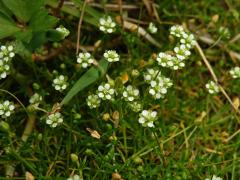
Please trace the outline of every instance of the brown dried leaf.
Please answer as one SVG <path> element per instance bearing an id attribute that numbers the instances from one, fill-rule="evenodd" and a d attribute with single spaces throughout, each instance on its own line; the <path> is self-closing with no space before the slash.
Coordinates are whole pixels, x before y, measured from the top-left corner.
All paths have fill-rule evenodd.
<path id="1" fill-rule="evenodd" d="M 87 131 L 90 132 L 90 133 L 93 138 L 100 139 L 101 137 L 101 135 L 95 130 L 89 129 L 91 128 L 86 128 Z"/>
<path id="2" fill-rule="evenodd" d="M 129 78 L 128 74 L 126 72 L 121 75 L 122 82 L 124 85 L 127 81 L 128 83 Z"/>
<path id="3" fill-rule="evenodd" d="M 25 174 L 25 179 L 28 180 L 35 180 L 35 178 L 31 173 L 27 171 Z"/>
<path id="4" fill-rule="evenodd" d="M 112 174 L 112 180 L 122 180 L 122 178 L 120 174 L 116 172 Z"/>
<path id="5" fill-rule="evenodd" d="M 236 110 L 238 110 L 240 103 L 240 101 L 238 97 L 235 97 L 233 100 L 233 105 Z"/>

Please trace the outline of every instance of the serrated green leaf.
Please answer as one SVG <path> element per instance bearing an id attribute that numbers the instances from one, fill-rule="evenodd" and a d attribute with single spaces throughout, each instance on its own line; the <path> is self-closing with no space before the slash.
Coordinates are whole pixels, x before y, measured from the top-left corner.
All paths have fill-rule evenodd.
<path id="1" fill-rule="evenodd" d="M 4 5 L 2 1 L 0 1 L 0 12 L 4 14 L 6 16 L 11 19 L 11 15 L 12 15 L 11 11 Z"/>
<path id="2" fill-rule="evenodd" d="M 93 83 L 99 78 L 100 78 L 101 74 L 105 73 L 107 69 L 109 62 L 105 60 L 104 59 L 99 62 L 99 69 L 97 69 L 94 67 L 90 68 L 84 75 L 80 77 L 80 79 L 76 82 L 72 88 L 67 94 L 64 98 L 61 103 L 61 105 L 65 105 L 66 104 L 78 93 Z"/>
<path id="3" fill-rule="evenodd" d="M 25 45 L 27 46 L 29 50 L 33 51 L 38 48 L 43 44 L 46 42 L 47 42 L 46 32 L 45 32 L 39 31 L 41 32 L 33 32 L 33 36 L 30 42 Z"/>
<path id="4" fill-rule="evenodd" d="M 24 22 L 28 22 L 32 16 L 33 15 L 38 11 L 40 10 L 43 5 L 44 0 L 2 0 L 2 1 L 11 12 L 20 20 Z"/>
<path id="5" fill-rule="evenodd" d="M 0 13 L 0 25 L 1 23 L 0 32 L 0 39 L 10 36 L 20 31 L 20 27 L 19 29 L 15 24 L 11 22 L 7 19 Z"/>
<path id="6" fill-rule="evenodd" d="M 31 41 L 32 37 L 32 31 L 31 30 L 27 30 L 25 31 L 21 31 L 14 34 L 16 35 L 14 35 L 16 39 L 23 41 L 21 42 L 29 43 Z"/>
<path id="7" fill-rule="evenodd" d="M 48 15 L 47 11 L 43 10 L 41 10 L 34 14 L 30 20 L 29 24 L 29 28 L 30 28 L 35 31 L 44 31 L 49 29 L 50 28 L 51 28 L 57 23 L 58 19 L 52 16 Z"/>

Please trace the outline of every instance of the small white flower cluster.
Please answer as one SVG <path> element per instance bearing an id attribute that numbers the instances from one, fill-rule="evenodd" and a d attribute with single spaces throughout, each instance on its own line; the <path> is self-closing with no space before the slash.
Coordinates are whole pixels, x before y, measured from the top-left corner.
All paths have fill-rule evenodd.
<path id="1" fill-rule="evenodd" d="M 170 30 L 170 34 L 176 37 L 180 38 L 184 32 L 184 30 L 182 26 L 178 25 L 175 25 L 171 27 Z"/>
<path id="2" fill-rule="evenodd" d="M 101 84 L 98 88 L 97 93 L 98 97 L 102 99 L 103 100 L 112 100 L 114 99 L 115 89 L 108 83 L 104 83 L 106 84 Z"/>
<path id="3" fill-rule="evenodd" d="M 186 47 L 186 49 L 190 50 L 192 48 L 196 45 L 196 41 L 194 35 L 190 33 L 185 32 L 182 26 L 178 25 L 175 25 L 170 28 L 170 34 L 178 38 L 180 38 L 180 43 L 185 45 Z"/>
<path id="4" fill-rule="evenodd" d="M 78 63 L 84 68 L 86 68 L 91 65 L 94 61 L 94 60 L 91 55 L 90 53 L 86 52 L 82 53 L 79 53 L 79 54 L 77 58 L 77 63 Z"/>
<path id="5" fill-rule="evenodd" d="M 180 60 L 178 61 L 182 61 L 188 58 L 191 54 L 191 53 L 185 44 L 182 44 L 174 48 L 174 52 L 176 53 L 176 57 Z"/>
<path id="6" fill-rule="evenodd" d="M 103 55 L 105 59 L 109 62 L 115 62 L 119 61 L 120 58 L 118 53 L 114 50 L 109 50 L 105 51 L 105 53 Z"/>
<path id="7" fill-rule="evenodd" d="M 144 73 L 144 80 L 148 83 L 149 83 L 154 79 L 157 77 L 160 72 L 159 70 L 154 69 L 150 68 L 152 69 L 147 69 L 147 71 L 148 72 Z"/>
<path id="8" fill-rule="evenodd" d="M 66 89 L 68 85 L 67 81 L 67 77 L 63 76 L 64 75 L 60 75 L 58 76 L 53 80 L 53 84 L 52 84 L 55 89 L 56 90 L 61 92 L 62 91 Z"/>
<path id="9" fill-rule="evenodd" d="M 113 33 L 116 29 L 116 24 L 110 16 L 106 16 L 108 17 L 103 17 L 99 19 L 99 29 L 105 33 Z"/>
<path id="10" fill-rule="evenodd" d="M 100 106 L 101 100 L 114 100 L 115 93 L 115 89 L 108 83 L 102 83 L 102 84 L 98 86 L 98 91 L 97 89 L 96 94 L 92 94 L 88 96 L 86 100 L 87 104 L 90 108 L 91 109 L 96 108 Z"/>
<path id="11" fill-rule="evenodd" d="M 0 48 L 0 79 L 7 78 L 5 77 L 9 74 L 10 70 L 10 63 L 11 59 L 15 56 L 14 49 L 12 45 L 7 46 L 1 45 Z"/>
<path id="12" fill-rule="evenodd" d="M 150 94 L 155 98 L 153 99 L 159 99 L 164 97 L 167 92 L 167 89 L 171 87 L 173 85 L 172 81 L 168 78 L 163 76 L 159 71 L 152 69 L 147 69 L 147 72 L 144 77 L 145 81 L 149 83 L 150 84 L 149 93 Z"/>
<path id="13" fill-rule="evenodd" d="M 90 108 L 91 109 L 96 108 L 100 106 L 101 100 L 97 95 L 93 94 L 88 96 L 86 102 L 87 100 L 87 104 Z"/>
<path id="14" fill-rule="evenodd" d="M 235 78 L 240 78 L 240 67 L 235 67 L 233 68 L 232 68 L 229 72 L 232 77 L 232 78 L 237 79 Z"/>
<path id="15" fill-rule="evenodd" d="M 123 93 L 123 97 L 125 101 L 127 101 L 131 102 L 139 98 L 139 90 L 131 85 L 128 85 L 128 86 L 124 88 Z"/>
<path id="16" fill-rule="evenodd" d="M 156 80 L 152 80 L 150 84 L 151 86 L 149 90 L 149 92 L 155 99 L 159 99 L 164 97 L 167 92 L 167 89 L 171 87 L 173 84 L 171 80 L 170 79 L 160 75 L 160 76 L 157 77 Z"/>
<path id="17" fill-rule="evenodd" d="M 43 97 L 37 93 L 34 94 L 30 97 L 29 102 L 31 104 L 38 104 L 42 101 Z"/>
<path id="18" fill-rule="evenodd" d="M 222 27 L 224 26 L 220 27 L 218 31 L 221 37 L 225 39 L 229 39 L 231 36 L 229 29 L 226 27 Z"/>
<path id="19" fill-rule="evenodd" d="M 171 55 L 163 52 L 160 52 L 157 57 L 158 64 L 163 67 L 167 67 L 171 69 L 176 70 L 183 68 L 185 65 L 185 64 L 184 60 L 188 59 L 191 54 L 190 50 L 196 43 L 196 41 L 193 34 L 187 33 L 184 30 L 182 26 L 177 25 L 170 27 L 170 34 L 176 37 L 180 38 L 180 44 L 175 47 L 174 50 L 175 55 Z"/>
<path id="20" fill-rule="evenodd" d="M 173 69 L 173 70 L 177 70 L 183 68 L 185 66 L 185 62 L 183 61 L 178 60 L 177 57 L 171 55 L 163 52 L 160 52 L 157 57 L 158 64 L 163 67 L 167 67 Z"/>
<path id="21" fill-rule="evenodd" d="M 205 180 L 222 180 L 222 178 L 220 177 L 215 176 L 217 175 L 213 175 L 212 178 L 205 178 Z"/>
<path id="22" fill-rule="evenodd" d="M 143 107 L 141 103 L 137 101 L 133 101 L 135 102 L 129 102 L 128 104 L 132 111 L 137 112 L 141 111 Z"/>
<path id="23" fill-rule="evenodd" d="M 154 122 L 157 118 L 157 113 L 156 111 L 148 110 L 144 110 L 139 114 L 139 117 L 138 122 L 141 124 L 143 125 L 141 126 L 148 127 L 146 126 L 150 127 L 154 127 Z"/>
<path id="24" fill-rule="evenodd" d="M 2 116 L 2 118 L 6 118 L 9 117 L 15 108 L 14 103 L 7 100 L 6 100 L 0 103 L 0 116 Z"/>
<path id="25" fill-rule="evenodd" d="M 76 175 L 72 176 L 66 179 L 69 180 L 80 180 L 80 176 L 79 175 Z"/>
<path id="26" fill-rule="evenodd" d="M 53 113 L 49 115 L 48 116 L 46 120 L 46 122 L 50 127 L 55 128 L 55 127 L 63 122 L 63 119 L 61 114 L 62 113 L 56 112 L 54 113 Z"/>
<path id="27" fill-rule="evenodd" d="M 215 94 L 219 92 L 219 87 L 215 82 L 211 81 L 210 81 L 205 85 L 207 89 L 210 94 Z"/>
<path id="28" fill-rule="evenodd" d="M 70 31 L 63 26 L 62 25 L 56 28 L 56 30 L 62 34 L 64 38 L 67 37 L 70 33 Z"/>
<path id="29" fill-rule="evenodd" d="M 158 29 L 155 24 L 151 22 L 148 27 L 148 31 L 152 34 L 153 34 L 157 33 Z"/>

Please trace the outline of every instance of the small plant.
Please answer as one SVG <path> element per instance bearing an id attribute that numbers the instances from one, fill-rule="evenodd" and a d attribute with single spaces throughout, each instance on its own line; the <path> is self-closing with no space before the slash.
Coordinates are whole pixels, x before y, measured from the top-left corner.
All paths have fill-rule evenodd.
<path id="1" fill-rule="evenodd" d="M 114 22 L 110 16 L 105 16 L 107 17 L 103 17 L 99 19 L 99 29 L 104 32 L 107 33 L 112 33 L 114 32 L 116 27 L 116 23 Z"/>
<path id="2" fill-rule="evenodd" d="M 209 93 L 211 94 L 215 94 L 219 92 L 219 88 L 217 84 L 215 82 L 211 81 L 208 81 L 210 82 L 206 84 L 206 87 Z"/>
<path id="3" fill-rule="evenodd" d="M 15 107 L 13 103 L 7 100 L 3 101 L 0 103 L 0 115 L 2 118 L 6 118 L 10 116 L 13 111 L 14 111 Z"/>
<path id="4" fill-rule="evenodd" d="M 239 106 L 240 79 L 239 54 L 239 27 L 238 4 L 228 1 L 221 3 L 213 0 L 205 1 L 190 1 L 186 3 L 179 1 L 170 4 L 168 0 L 156 1 L 132 1 L 26 0 L 0 0 L 0 93 L 1 97 L 0 106 L 0 179 L 66 179 L 70 180 L 95 179 L 112 179 L 116 180 L 129 179 L 206 179 L 210 180 L 233 179 L 240 177 L 239 167 Z"/>
<path id="5" fill-rule="evenodd" d="M 61 114 L 62 113 L 56 112 L 52 113 L 51 114 L 47 116 L 46 123 L 47 124 L 51 127 L 54 128 L 58 126 L 59 124 L 63 123 L 63 118 Z"/>
<path id="6" fill-rule="evenodd" d="M 94 59 L 92 58 L 90 53 L 86 52 L 84 53 L 79 53 L 78 57 L 77 58 L 77 63 L 78 63 L 84 68 L 86 68 L 91 65 L 94 61 Z"/>

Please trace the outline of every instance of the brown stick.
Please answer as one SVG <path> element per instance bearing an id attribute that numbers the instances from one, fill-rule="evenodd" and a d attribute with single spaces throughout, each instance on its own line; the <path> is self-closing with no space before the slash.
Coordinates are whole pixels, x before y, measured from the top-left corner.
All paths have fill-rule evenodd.
<path id="1" fill-rule="evenodd" d="M 85 0 L 81 10 L 81 14 L 79 20 L 78 26 L 77 41 L 76 56 L 78 54 L 79 50 L 80 42 L 81 28 L 83 18 L 86 5 L 88 0 Z"/>

